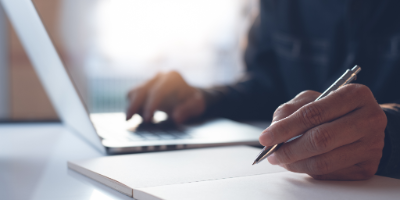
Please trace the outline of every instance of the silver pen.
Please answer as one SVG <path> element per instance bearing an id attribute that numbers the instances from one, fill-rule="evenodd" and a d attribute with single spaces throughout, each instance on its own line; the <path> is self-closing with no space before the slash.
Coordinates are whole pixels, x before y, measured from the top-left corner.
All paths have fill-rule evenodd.
<path id="1" fill-rule="evenodd" d="M 314 101 L 317 101 L 328 95 L 331 92 L 347 84 L 356 79 L 358 73 L 360 72 L 361 68 L 357 65 L 350 70 L 349 69 L 338 79 L 325 91 Z M 252 165 L 260 163 L 262 161 L 276 151 L 279 147 L 283 145 L 285 143 L 281 143 L 272 146 L 268 146 L 264 147 L 260 154 L 259 154 L 255 160 Z M 287 141 L 288 142 L 292 141 L 302 136 L 300 135 L 294 137 Z"/>

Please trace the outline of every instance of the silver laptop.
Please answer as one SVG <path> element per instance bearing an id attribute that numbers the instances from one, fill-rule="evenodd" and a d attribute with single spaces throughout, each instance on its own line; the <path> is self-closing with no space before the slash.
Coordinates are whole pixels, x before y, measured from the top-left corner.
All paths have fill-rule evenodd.
<path id="1" fill-rule="evenodd" d="M 0 0 L 30 59 L 55 109 L 63 123 L 84 140 L 95 148 L 104 153 L 113 154 L 135 152 L 167 150 L 241 144 L 254 145 L 259 145 L 258 138 L 262 130 L 258 128 L 226 119 L 216 119 L 203 122 L 196 124 L 174 127 L 163 122 L 151 126 L 143 125 L 139 125 L 140 121 L 138 115 L 126 123 L 124 113 L 118 113 L 96 114 L 89 115 L 75 88 L 56 51 L 33 4 L 30 0 Z"/>

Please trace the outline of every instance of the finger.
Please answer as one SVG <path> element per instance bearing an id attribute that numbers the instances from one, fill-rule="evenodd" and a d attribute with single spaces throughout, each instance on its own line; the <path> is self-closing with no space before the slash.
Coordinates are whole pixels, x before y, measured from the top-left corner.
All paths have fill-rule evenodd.
<path id="1" fill-rule="evenodd" d="M 129 103 L 128 108 L 126 112 L 126 120 L 130 119 L 134 114 L 139 112 L 139 110 L 141 110 L 143 103 L 144 102 L 146 98 L 147 92 L 152 85 L 156 83 L 159 78 L 163 74 L 159 73 L 158 74 L 144 84 L 130 91 L 129 92 L 127 96 Z"/>
<path id="2" fill-rule="evenodd" d="M 313 128 L 304 133 L 301 137 L 291 142 L 286 143 L 279 148 L 275 153 L 274 160 L 272 160 L 273 164 L 284 164 L 293 163 L 310 157 L 328 152 L 338 147 L 353 143 L 361 138 L 370 131 L 368 127 L 364 125 L 364 119 L 368 118 L 367 110 L 357 110 L 346 115 L 338 119 Z"/>
<path id="3" fill-rule="evenodd" d="M 282 119 L 290 115 L 304 105 L 313 101 L 321 94 L 315 91 L 308 90 L 300 93 L 294 98 L 288 102 L 284 104 L 283 104 L 276 109 L 274 113 L 272 122 L 281 120 Z"/>
<path id="4" fill-rule="evenodd" d="M 372 98 L 374 99 L 370 90 L 365 86 L 357 84 L 349 84 L 333 92 L 320 100 L 305 105 L 289 116 L 273 124 L 264 131 L 260 138 L 261 145 L 270 146 L 281 143 L 301 134 L 309 129 L 321 124 L 331 121 L 361 107 Z"/>
<path id="5" fill-rule="evenodd" d="M 282 166 L 288 170 L 294 172 L 311 174 L 316 175 L 322 175 L 332 173 L 339 170 L 344 169 L 373 158 L 379 158 L 380 160 L 381 155 L 376 154 L 383 154 L 379 151 L 374 151 L 370 149 L 365 143 L 359 141 L 352 144 L 340 147 L 324 154 L 316 156 L 289 164 L 283 164 Z M 379 163 L 379 159 L 377 162 Z"/>
<path id="6" fill-rule="evenodd" d="M 146 90 L 142 88 L 138 88 L 135 92 L 136 93 L 132 93 L 129 98 L 130 98 L 129 105 L 126 114 L 126 120 L 128 120 L 136 113 L 138 113 L 142 106 L 145 100 L 146 94 Z"/>
<path id="7" fill-rule="evenodd" d="M 157 73 L 155 76 L 143 84 L 138 86 L 136 90 L 136 88 L 129 91 L 127 95 L 128 100 L 132 100 L 131 99 L 134 95 L 136 92 L 138 88 L 149 89 L 153 84 L 157 82 L 158 79 L 162 76 L 163 76 L 163 73 Z"/>
<path id="8" fill-rule="evenodd" d="M 205 107 L 205 105 L 203 97 L 202 97 L 200 92 L 196 92 L 191 98 L 189 98 L 184 102 L 176 107 L 173 112 L 172 116 L 175 122 L 179 124 L 180 123 L 182 123 L 191 118 L 199 115 L 204 111 Z"/>
<path id="9" fill-rule="evenodd" d="M 173 87 L 172 88 L 172 83 L 168 83 L 166 79 L 166 77 L 162 77 L 159 81 L 155 83 L 148 93 L 146 101 L 144 107 L 143 111 L 144 113 L 144 121 L 147 122 L 151 121 L 152 118 L 154 113 L 158 108 L 167 95 L 172 93 L 171 91 Z"/>
<path id="10" fill-rule="evenodd" d="M 349 181 L 364 180 L 371 178 L 376 172 L 378 168 L 379 162 L 373 161 L 365 161 L 367 162 L 360 163 L 347 168 L 343 169 L 327 174 L 320 175 L 308 174 L 315 179 L 320 180 L 345 180 Z"/>

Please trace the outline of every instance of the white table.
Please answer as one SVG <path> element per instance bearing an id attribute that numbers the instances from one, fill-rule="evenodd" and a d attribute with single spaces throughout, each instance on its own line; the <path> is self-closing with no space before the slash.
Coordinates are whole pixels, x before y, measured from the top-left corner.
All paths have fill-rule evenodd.
<path id="1" fill-rule="evenodd" d="M 79 200 L 95 200 L 124 199 L 131 200 L 133 199 L 73 171 L 67 168 L 67 161 L 71 160 L 88 159 L 102 156 L 102 154 L 80 139 L 74 132 L 70 131 L 61 124 L 51 123 L 46 124 L 41 123 L 37 124 L 0 124 L 0 200 L 64 200 L 68 199 Z M 255 122 L 250 124 L 260 127 L 267 127 L 268 123 L 259 123 Z"/>
<path id="2" fill-rule="evenodd" d="M 92 158 L 102 156 L 101 154 L 78 138 L 74 133 L 66 129 L 60 124 L 0 124 L 0 199 L 9 200 L 62 200 L 66 199 L 83 200 L 132 199 L 120 193 L 72 171 L 67 168 L 67 161 Z"/>

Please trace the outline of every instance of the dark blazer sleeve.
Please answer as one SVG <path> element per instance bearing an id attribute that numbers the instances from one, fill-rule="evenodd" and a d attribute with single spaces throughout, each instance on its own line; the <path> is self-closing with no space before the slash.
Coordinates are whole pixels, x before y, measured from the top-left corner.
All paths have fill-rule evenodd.
<path id="1" fill-rule="evenodd" d="M 205 89 L 201 89 L 206 99 L 206 110 L 203 116 L 210 117 L 225 117 L 233 119 L 271 119 L 273 112 L 278 105 L 283 102 L 280 87 L 282 84 L 278 69 L 275 63 L 274 55 L 270 41 L 270 35 L 266 29 L 262 15 L 257 17 L 248 35 L 248 44 L 244 56 L 246 67 L 246 71 L 244 76 L 241 80 L 234 84 L 226 86 L 221 86 Z"/>
<path id="2" fill-rule="evenodd" d="M 380 175 L 400 179 L 400 105 L 398 100 L 397 104 L 388 104 L 382 106 L 385 113 L 387 117 L 387 126 L 385 130 L 385 143 L 379 167 L 376 175 Z"/>

